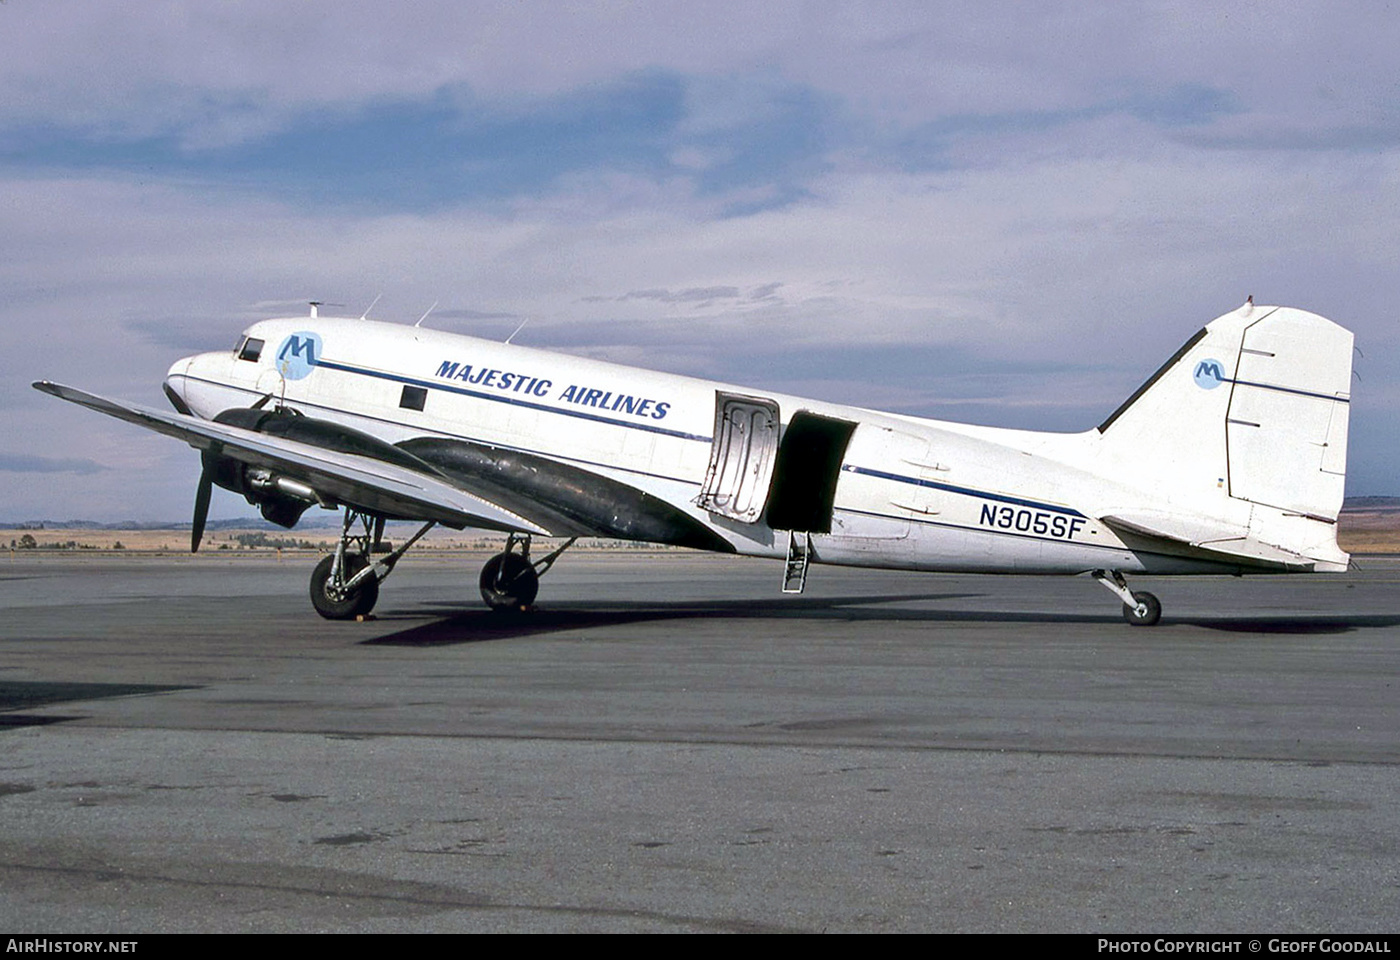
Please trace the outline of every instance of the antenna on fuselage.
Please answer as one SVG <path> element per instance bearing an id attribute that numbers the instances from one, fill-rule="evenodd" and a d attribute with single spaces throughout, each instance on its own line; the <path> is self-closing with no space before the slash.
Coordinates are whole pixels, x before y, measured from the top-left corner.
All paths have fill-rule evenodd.
<path id="1" fill-rule="evenodd" d="M 309 301 L 310 311 L 310 318 L 314 319 L 318 318 L 318 307 L 324 304 L 320 301 Z"/>
<path id="2" fill-rule="evenodd" d="M 527 316 L 504 341 L 504 344 L 509 345 L 515 336 L 524 328 L 531 318 Z"/>
<path id="3" fill-rule="evenodd" d="M 379 293 L 374 299 L 361 316 L 360 320 L 366 320 L 369 313 L 379 301 L 382 297 L 382 293 Z"/>
<path id="4" fill-rule="evenodd" d="M 428 309 L 418 320 L 414 325 L 415 328 L 419 327 L 421 324 L 436 307 L 440 301 L 435 301 Z"/>

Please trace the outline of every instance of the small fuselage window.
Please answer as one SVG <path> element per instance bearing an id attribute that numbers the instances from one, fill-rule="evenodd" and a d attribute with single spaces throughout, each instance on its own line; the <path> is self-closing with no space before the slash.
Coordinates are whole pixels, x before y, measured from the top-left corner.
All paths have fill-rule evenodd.
<path id="1" fill-rule="evenodd" d="M 237 356 L 239 360 L 254 362 L 259 360 L 264 344 L 264 340 L 258 338 L 246 337 L 240 346 Z"/>
<path id="2" fill-rule="evenodd" d="M 419 411 L 424 410 L 427 393 L 425 388 L 408 385 L 404 385 L 401 393 L 400 408 Z"/>

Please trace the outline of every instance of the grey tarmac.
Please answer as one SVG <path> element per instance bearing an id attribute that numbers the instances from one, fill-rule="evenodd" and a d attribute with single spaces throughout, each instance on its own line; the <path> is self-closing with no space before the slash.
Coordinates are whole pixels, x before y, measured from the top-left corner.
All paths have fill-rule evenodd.
<path id="1" fill-rule="evenodd" d="M 315 557 L 150 559 L 62 553 L 0 557 L 0 930 L 53 934 L 182 931 L 980 931 L 1328 933 L 1395 932 L 1400 899 L 1400 559 L 1360 557 L 1357 572 L 1331 577 L 1133 579 L 1162 598 L 1163 624 L 1146 630 L 1123 623 L 1116 598 L 1089 579 L 914 574 L 813 567 L 805 596 L 778 595 L 781 564 L 711 555 L 625 551 L 566 554 L 543 581 L 538 609 L 516 619 L 486 612 L 475 595 L 481 557 L 409 555 L 385 586 L 373 621 L 330 624 L 312 613 L 305 588 Z"/>

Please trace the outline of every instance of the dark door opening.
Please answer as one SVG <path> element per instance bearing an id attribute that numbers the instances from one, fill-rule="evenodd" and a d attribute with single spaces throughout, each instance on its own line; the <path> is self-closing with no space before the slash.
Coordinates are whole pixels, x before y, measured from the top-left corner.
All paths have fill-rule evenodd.
<path id="1" fill-rule="evenodd" d="M 835 493 L 841 466 L 856 423 L 800 411 L 794 414 L 783 435 L 778 450 L 768 509 L 768 525 L 774 529 L 822 533 L 830 533 Z"/>

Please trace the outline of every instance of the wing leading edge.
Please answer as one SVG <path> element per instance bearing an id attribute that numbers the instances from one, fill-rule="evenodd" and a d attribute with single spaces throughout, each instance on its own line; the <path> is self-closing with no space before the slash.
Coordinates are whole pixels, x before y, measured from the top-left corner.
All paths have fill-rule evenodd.
<path id="1" fill-rule="evenodd" d="M 494 502 L 433 476 L 373 458 L 327 449 L 226 424 L 115 401 L 57 383 L 39 380 L 31 385 L 39 391 L 186 442 L 202 451 L 216 448 L 220 456 L 282 473 L 304 482 L 326 500 L 365 512 L 394 517 L 431 520 L 456 528 L 468 526 L 549 536 L 552 532 Z"/>

